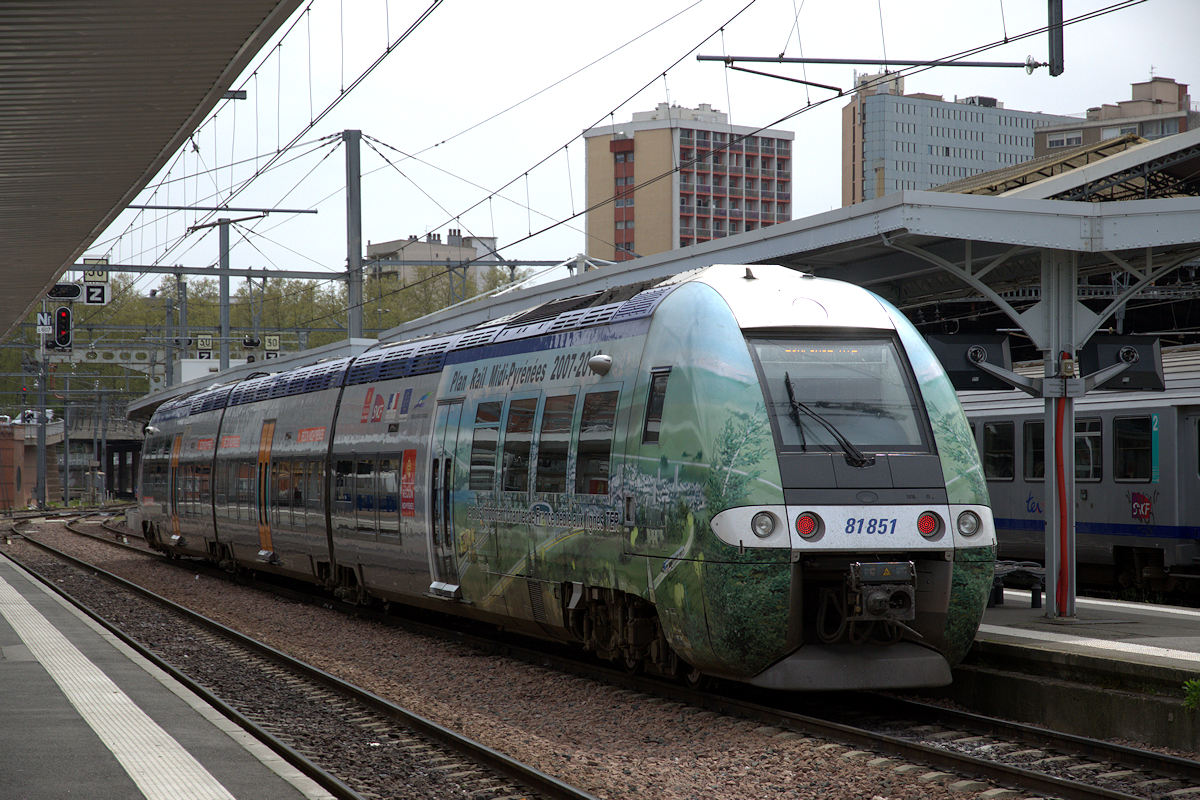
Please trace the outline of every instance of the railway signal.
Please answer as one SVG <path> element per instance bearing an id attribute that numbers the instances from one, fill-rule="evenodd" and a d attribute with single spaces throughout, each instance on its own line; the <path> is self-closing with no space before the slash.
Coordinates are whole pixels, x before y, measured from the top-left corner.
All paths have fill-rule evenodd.
<path id="1" fill-rule="evenodd" d="M 60 349 L 69 349 L 72 341 L 72 312 L 70 306 L 59 306 L 55 311 L 53 325 L 53 340 L 54 346 Z"/>

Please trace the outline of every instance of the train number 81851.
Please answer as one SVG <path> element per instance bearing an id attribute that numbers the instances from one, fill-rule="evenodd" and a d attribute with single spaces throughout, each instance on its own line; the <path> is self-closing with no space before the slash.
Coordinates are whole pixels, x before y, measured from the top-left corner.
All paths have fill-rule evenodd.
<path id="1" fill-rule="evenodd" d="M 850 517 L 846 522 L 844 532 L 848 534 L 889 535 L 896 533 L 897 518 L 872 518 Z"/>

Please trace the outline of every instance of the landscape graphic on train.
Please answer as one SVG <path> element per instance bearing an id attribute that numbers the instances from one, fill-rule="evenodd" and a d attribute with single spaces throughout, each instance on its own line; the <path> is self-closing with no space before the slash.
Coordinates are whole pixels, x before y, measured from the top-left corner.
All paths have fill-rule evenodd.
<path id="1" fill-rule="evenodd" d="M 566 298 L 443 336 L 382 345 L 363 354 L 204 389 L 162 404 L 150 424 L 142 467 L 141 510 L 146 539 L 166 552 L 309 581 L 353 602 L 402 604 L 470 617 L 516 632 L 570 642 L 627 667 L 670 675 L 716 676 L 783 690 L 944 685 L 974 637 L 991 584 L 995 535 L 984 476 L 970 428 L 949 381 L 922 338 L 898 310 L 860 288 L 774 266 L 717 265 L 674 277 Z"/>

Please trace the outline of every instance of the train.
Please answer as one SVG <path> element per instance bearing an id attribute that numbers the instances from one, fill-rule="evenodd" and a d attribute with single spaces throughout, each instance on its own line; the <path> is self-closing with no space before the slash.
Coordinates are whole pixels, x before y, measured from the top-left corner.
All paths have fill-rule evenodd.
<path id="1" fill-rule="evenodd" d="M 1076 400 L 1074 441 L 1076 561 L 1080 588 L 1143 600 L 1165 595 L 1194 597 L 1200 589 L 1200 350 L 1195 345 L 1161 349 L 1165 391 L 1094 391 Z M 960 399 L 969 418 L 983 462 L 997 533 L 1000 559 L 1043 562 L 1046 500 L 1044 443 L 1044 402 L 1016 391 L 961 391 Z M 1027 365 L 1026 372 L 1040 374 L 1040 365 Z"/>
<path id="2" fill-rule="evenodd" d="M 469 618 L 514 632 L 572 644 L 616 664 L 694 682 L 718 678 L 784 691 L 943 686 L 972 642 L 992 587 L 995 531 L 981 462 L 954 388 L 924 340 L 897 309 L 864 289 L 773 265 L 718 265 L 668 278 L 563 298 L 454 333 L 380 345 L 363 353 L 216 385 L 162 402 L 146 427 L 139 488 L 140 523 L 148 543 L 168 554 L 307 582 L 354 602 L 398 604 Z"/>

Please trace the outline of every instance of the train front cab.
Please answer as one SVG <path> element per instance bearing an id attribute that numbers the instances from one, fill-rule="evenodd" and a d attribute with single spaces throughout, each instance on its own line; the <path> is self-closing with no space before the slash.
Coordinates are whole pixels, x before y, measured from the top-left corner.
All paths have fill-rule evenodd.
<path id="1" fill-rule="evenodd" d="M 995 541 L 977 454 L 953 390 L 927 346 L 897 311 L 854 289 L 852 314 L 830 320 L 817 304 L 794 303 L 796 274 L 778 276 L 778 291 L 788 308 L 772 318 L 770 271 L 756 267 L 757 286 L 714 280 L 720 296 L 699 282 L 679 288 L 656 312 L 654 325 L 670 335 L 650 335 L 633 407 L 646 409 L 646 423 L 629 425 L 624 486 L 636 509 L 627 552 L 645 558 L 651 596 L 670 645 L 699 670 L 775 688 L 812 689 L 934 685 L 949 682 L 949 665 L 962 658 L 974 637 L 990 584 Z M 804 412 L 793 412 L 784 379 L 790 378 L 795 396 L 861 442 L 874 464 L 852 467 L 832 435 Z M 883 400 L 870 428 L 861 426 L 872 398 Z M 805 329 L 787 328 L 799 311 L 811 316 Z M 881 369 L 891 390 L 881 396 Z M 887 420 L 902 411 L 909 421 Z M 970 534 L 956 527 L 962 517 Z"/>

